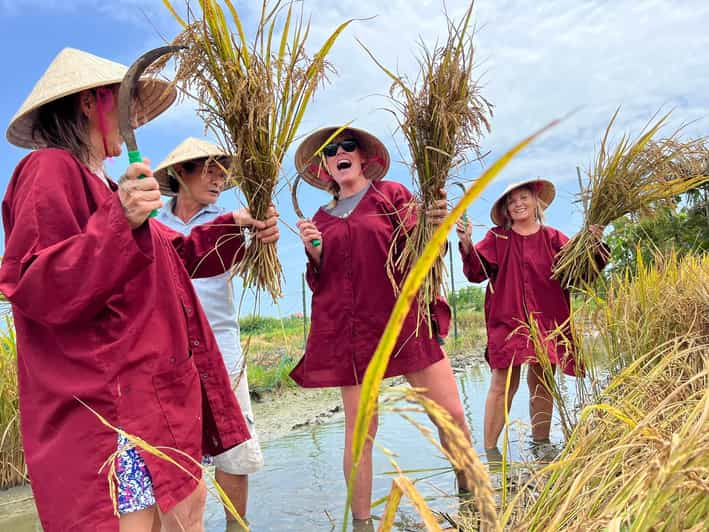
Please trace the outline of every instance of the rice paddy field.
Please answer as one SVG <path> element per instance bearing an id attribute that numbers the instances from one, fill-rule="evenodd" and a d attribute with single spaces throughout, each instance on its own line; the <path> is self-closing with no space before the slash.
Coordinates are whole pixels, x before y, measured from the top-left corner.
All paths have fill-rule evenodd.
<path id="1" fill-rule="evenodd" d="M 557 401 L 553 436 L 564 445 L 561 455 L 549 465 L 536 464 L 524 453 L 525 399 L 518 396 L 507 427 L 508 471 L 489 470 L 476 443 L 471 453 L 461 445 L 459 460 L 470 460 L 482 496 L 471 501 L 468 508 L 458 506 L 453 490 L 451 468 L 443 453 L 431 443 L 430 427 L 421 412 L 431 406 L 420 403 L 416 396 L 397 388 L 386 388 L 381 398 L 384 435 L 375 461 L 380 497 L 373 512 L 385 530 L 436 530 L 454 527 L 464 530 L 706 530 L 709 517 L 709 283 L 709 256 L 668 254 L 647 265 L 641 258 L 634 275 L 615 274 L 598 292 L 589 293 L 576 310 L 587 372 L 585 378 L 558 378 L 552 383 Z M 315 477 L 308 490 L 326 489 L 327 497 L 303 504 L 310 517 L 300 514 L 296 522 L 308 523 L 312 530 L 339 529 L 345 496 L 341 486 L 338 452 L 341 420 L 336 417 L 330 422 L 266 444 L 266 453 L 277 466 L 254 485 L 267 489 L 287 472 L 283 460 Z M 16 428 L 16 391 L 13 387 L 14 343 L 10 327 L 2 339 L 2 415 L 3 489 L 22 480 L 22 454 Z M 265 353 L 288 338 L 294 354 L 302 347 L 302 318 L 279 320 L 242 318 L 244 342 L 251 333 L 250 378 L 258 384 L 260 368 L 274 370 Z M 468 364 L 459 374 L 459 383 L 471 424 L 480 424 L 482 402 L 474 397 L 485 393 L 485 367 Z M 288 524 L 297 510 L 286 503 L 282 520 L 276 507 L 269 510 L 269 523 L 254 521 L 254 530 L 297 530 Z M 481 336 L 479 311 L 461 311 L 461 342 L 479 342 Z M 211 501 L 207 518 L 208 530 L 221 530 L 218 502 Z M 389 524 L 384 519 L 400 485 L 407 489 L 398 496 L 400 503 Z M 272 377 L 276 387 L 288 387 L 286 379 Z M 259 382 L 267 401 L 269 383 Z M 434 520 L 426 526 L 426 514 Z"/>

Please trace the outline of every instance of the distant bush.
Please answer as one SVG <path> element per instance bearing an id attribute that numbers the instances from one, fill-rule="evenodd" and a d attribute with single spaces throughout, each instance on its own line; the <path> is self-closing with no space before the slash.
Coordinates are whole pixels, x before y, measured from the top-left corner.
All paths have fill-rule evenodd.
<path id="1" fill-rule="evenodd" d="M 484 307 L 484 296 L 485 292 L 483 288 L 476 286 L 468 286 L 458 290 L 454 293 L 450 293 L 448 299 L 451 306 L 455 303 L 458 310 L 471 310 L 482 311 Z"/>

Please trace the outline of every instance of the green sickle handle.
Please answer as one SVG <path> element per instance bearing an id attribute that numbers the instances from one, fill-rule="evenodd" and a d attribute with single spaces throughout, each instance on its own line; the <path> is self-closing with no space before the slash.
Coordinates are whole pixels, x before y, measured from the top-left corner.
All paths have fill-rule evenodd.
<path id="1" fill-rule="evenodd" d="M 128 154 L 129 163 L 138 163 L 143 162 L 142 156 L 138 150 L 130 151 L 129 149 Z M 157 210 L 153 210 L 149 215 L 149 218 L 153 218 L 157 216 L 158 212 Z M 146 177 L 144 174 L 138 175 L 138 179 L 142 179 Z"/>

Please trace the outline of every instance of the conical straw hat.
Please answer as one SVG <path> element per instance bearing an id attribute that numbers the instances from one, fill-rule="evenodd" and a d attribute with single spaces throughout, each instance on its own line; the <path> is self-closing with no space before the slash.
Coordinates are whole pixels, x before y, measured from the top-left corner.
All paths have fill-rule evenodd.
<path id="1" fill-rule="evenodd" d="M 306 182 L 318 188 L 327 189 L 329 183 L 332 179 L 321 161 L 320 152 L 315 153 L 322 145 L 339 127 L 334 126 L 320 129 L 309 135 L 303 140 L 297 149 L 295 156 L 295 165 L 297 170 Z M 375 136 L 361 129 L 346 127 L 343 132 L 352 134 L 358 141 L 361 148 L 366 154 L 367 162 L 363 169 L 364 174 L 368 179 L 375 181 L 384 177 L 389 169 L 390 161 L 389 152 L 383 143 Z"/>
<path id="2" fill-rule="evenodd" d="M 189 137 L 178 145 L 155 169 L 153 174 L 160 184 L 161 194 L 174 197 L 175 193 L 170 189 L 169 182 L 169 168 L 173 165 L 197 159 L 231 157 L 218 146 L 210 142 L 193 137 Z M 235 185 L 234 179 L 227 179 L 223 190 L 227 190 Z"/>
<path id="3" fill-rule="evenodd" d="M 65 48 L 54 59 L 10 122 L 6 134 L 7 140 L 17 146 L 32 149 L 45 147 L 44 140 L 32 138 L 32 132 L 40 107 L 63 97 L 93 88 L 120 83 L 128 69 L 126 66 L 73 48 Z M 141 125 L 156 117 L 171 105 L 176 97 L 176 91 L 168 82 L 153 78 L 141 78 L 136 105 L 137 123 Z"/>
<path id="4" fill-rule="evenodd" d="M 525 181 L 509 184 L 493 203 L 490 213 L 491 220 L 496 226 L 504 227 L 505 223 L 505 215 L 503 210 L 505 206 L 503 203 L 507 195 L 514 190 L 523 186 L 529 186 L 534 189 L 540 202 L 540 207 L 544 210 L 555 199 L 555 187 L 550 181 L 543 179 L 531 179 Z"/>

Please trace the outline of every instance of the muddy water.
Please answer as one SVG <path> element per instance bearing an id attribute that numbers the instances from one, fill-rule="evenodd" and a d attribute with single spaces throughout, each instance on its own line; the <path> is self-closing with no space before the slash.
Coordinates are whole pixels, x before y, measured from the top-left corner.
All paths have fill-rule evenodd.
<path id="1" fill-rule="evenodd" d="M 341 468 L 344 421 L 339 414 L 324 424 L 300 428 L 262 445 L 266 464 L 263 470 L 250 477 L 248 517 L 254 532 L 277 531 L 323 531 L 340 530 L 344 510 L 345 488 Z M 374 500 L 386 495 L 390 489 L 392 465 L 384 449 L 395 453 L 394 459 L 402 470 L 435 470 L 406 474 L 411 478 L 421 479 L 415 484 L 433 509 L 455 513 L 454 478 L 448 464 L 416 428 L 395 413 L 382 412 L 374 457 Z M 483 409 L 490 373 L 486 367 L 475 365 L 457 371 L 458 386 L 476 449 L 483 457 L 482 430 Z M 528 393 L 523 376 L 511 410 L 510 449 L 513 460 L 530 459 L 527 442 L 529 435 Z M 40 529 L 33 513 L 18 511 L 11 519 L 0 507 L 0 514 L 6 514 L 0 521 L 0 531 L 33 532 Z M 224 512 L 217 501 L 210 496 L 205 517 L 206 532 L 223 532 L 225 528 Z M 398 530 L 419 530 L 417 517 L 411 508 L 404 501 L 397 523 Z M 566 389 L 569 402 L 573 400 L 573 378 L 562 382 L 562 389 Z M 559 425 L 556 418 L 552 430 L 552 441 L 562 441 Z M 373 510 L 374 516 L 382 513 L 383 505 Z M 432 427 L 424 415 L 417 419 Z"/>
<path id="2" fill-rule="evenodd" d="M 344 510 L 345 490 L 341 467 L 344 424 L 343 418 L 335 418 L 326 424 L 299 430 L 264 445 L 266 467 L 250 479 L 248 516 L 253 532 L 278 531 L 327 531 L 340 529 Z M 394 469 L 382 447 L 397 454 L 394 458 L 402 470 L 447 469 L 448 464 L 416 428 L 395 413 L 383 412 L 380 417 L 374 460 L 374 501 L 390 491 L 392 475 L 386 474 Z M 458 372 L 458 383 L 468 422 L 472 430 L 475 449 L 483 453 L 482 430 L 483 410 L 490 374 L 486 367 L 472 366 Z M 421 478 L 416 485 L 434 509 L 455 513 L 453 473 L 448 470 L 407 474 L 412 478 Z M 511 410 L 510 446 L 513 460 L 530 459 L 528 448 L 528 391 L 522 383 Z M 210 499 L 206 516 L 206 531 L 221 532 L 225 530 L 223 511 L 216 500 Z M 411 507 L 405 505 L 398 524 L 398 530 L 416 530 L 417 519 Z M 560 428 L 555 420 L 551 441 L 561 441 Z M 381 514 L 383 505 L 374 510 L 374 515 Z M 424 415 L 419 420 L 432 427 Z M 573 387 L 573 380 L 563 384 Z"/>

